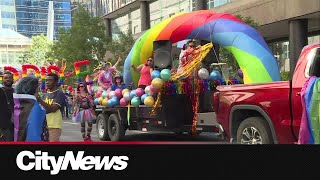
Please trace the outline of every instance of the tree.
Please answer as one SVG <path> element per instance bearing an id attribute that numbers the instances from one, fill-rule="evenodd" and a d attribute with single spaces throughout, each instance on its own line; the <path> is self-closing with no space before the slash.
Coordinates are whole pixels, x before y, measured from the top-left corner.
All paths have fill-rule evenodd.
<path id="1" fill-rule="evenodd" d="M 236 78 L 237 70 L 240 69 L 240 68 L 237 62 L 231 52 L 222 47 L 220 47 L 219 51 L 219 59 L 223 62 L 227 63 L 229 67 L 232 67 L 233 72 L 230 72 L 230 75 Z M 240 15 L 236 15 L 236 17 L 240 19 L 250 26 L 256 29 L 260 26 L 259 25 L 257 22 L 256 23 L 252 17 L 244 17 Z"/>
<path id="2" fill-rule="evenodd" d="M 133 46 L 135 41 L 129 29 L 126 34 L 120 31 L 119 32 L 118 36 L 111 41 L 110 39 L 106 41 L 106 45 L 108 53 L 112 55 L 112 58 L 109 58 L 108 61 L 109 61 L 113 64 L 115 63 L 119 56 L 120 57 L 123 59 L 123 62 L 128 55 L 130 51 Z"/>
<path id="3" fill-rule="evenodd" d="M 53 42 L 48 39 L 47 37 L 42 34 L 41 35 L 35 36 L 32 37 L 32 44 L 31 48 L 24 52 L 20 58 L 19 61 L 20 64 L 24 64 L 26 63 L 33 64 L 38 66 L 42 66 L 46 61 L 46 60 L 51 57 L 48 56 L 48 52 L 50 52 L 53 45 Z"/>
<path id="4" fill-rule="evenodd" d="M 88 70 L 92 70 L 98 63 L 98 62 L 104 58 L 106 52 L 106 48 L 105 43 L 107 40 L 105 33 L 105 28 L 102 17 L 95 17 L 91 16 L 89 12 L 85 10 L 83 6 L 78 4 L 78 8 L 76 13 L 73 19 L 72 27 L 69 29 L 59 29 L 59 39 L 54 45 L 50 54 L 56 59 L 65 59 L 67 64 L 66 71 L 70 71 L 74 70 L 74 62 L 82 60 L 90 60 L 91 62 Z"/>

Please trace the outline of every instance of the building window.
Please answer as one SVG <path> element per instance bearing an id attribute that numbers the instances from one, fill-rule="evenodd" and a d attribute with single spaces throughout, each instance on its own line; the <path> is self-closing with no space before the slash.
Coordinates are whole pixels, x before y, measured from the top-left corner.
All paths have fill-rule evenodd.
<path id="1" fill-rule="evenodd" d="M 138 31 L 138 25 L 136 25 L 135 27 L 134 25 L 133 34 L 136 34 Z"/>

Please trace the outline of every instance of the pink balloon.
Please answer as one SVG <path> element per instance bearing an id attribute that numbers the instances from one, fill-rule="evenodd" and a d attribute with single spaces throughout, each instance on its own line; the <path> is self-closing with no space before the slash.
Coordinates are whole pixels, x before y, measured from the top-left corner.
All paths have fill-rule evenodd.
<path id="1" fill-rule="evenodd" d="M 157 88 L 156 88 L 151 85 L 150 88 L 150 89 L 153 93 L 157 93 L 161 90 Z"/>
<path id="2" fill-rule="evenodd" d="M 121 106 L 125 106 L 128 105 L 128 101 L 126 99 L 122 98 L 120 100 L 120 104 Z"/>
<path id="3" fill-rule="evenodd" d="M 136 94 L 139 98 L 140 97 L 145 93 L 143 89 L 141 88 L 137 88 L 136 90 Z"/>
<path id="4" fill-rule="evenodd" d="M 122 98 L 122 90 L 120 89 L 116 89 L 115 92 L 115 96 L 119 98 L 119 99 Z"/>
<path id="5" fill-rule="evenodd" d="M 100 90 L 96 92 L 96 96 L 97 98 L 101 96 L 102 95 L 102 91 Z"/>

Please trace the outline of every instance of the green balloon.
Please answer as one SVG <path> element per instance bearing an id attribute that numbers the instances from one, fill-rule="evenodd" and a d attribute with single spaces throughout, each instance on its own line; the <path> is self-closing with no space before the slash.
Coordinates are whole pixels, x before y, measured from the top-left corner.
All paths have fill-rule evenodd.
<path id="1" fill-rule="evenodd" d="M 131 105 L 136 106 L 134 107 L 138 107 L 140 105 L 140 101 L 139 97 L 134 97 L 131 101 Z"/>
<path id="2" fill-rule="evenodd" d="M 171 71 L 168 69 L 163 69 L 160 74 L 161 78 L 165 81 L 168 81 L 171 77 Z"/>
<path id="3" fill-rule="evenodd" d="M 106 98 L 107 94 L 107 91 L 103 91 L 102 96 L 104 98 Z"/>

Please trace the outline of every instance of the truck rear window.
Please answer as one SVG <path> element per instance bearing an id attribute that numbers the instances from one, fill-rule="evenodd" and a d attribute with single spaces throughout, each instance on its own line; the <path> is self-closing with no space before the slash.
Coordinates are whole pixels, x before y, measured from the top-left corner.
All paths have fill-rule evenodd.
<path id="1" fill-rule="evenodd" d="M 318 48 L 314 51 L 316 52 L 314 53 L 309 54 L 314 56 L 313 57 L 312 60 L 308 62 L 307 67 L 306 66 L 307 71 L 306 73 L 307 77 L 314 76 L 320 77 L 320 48 Z"/>

